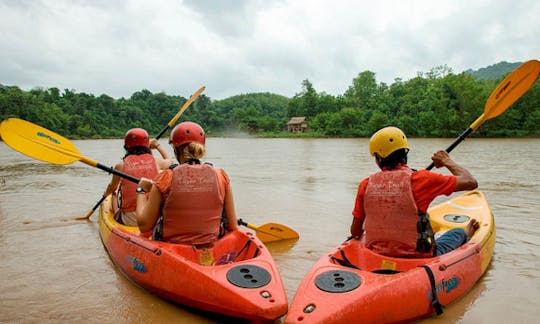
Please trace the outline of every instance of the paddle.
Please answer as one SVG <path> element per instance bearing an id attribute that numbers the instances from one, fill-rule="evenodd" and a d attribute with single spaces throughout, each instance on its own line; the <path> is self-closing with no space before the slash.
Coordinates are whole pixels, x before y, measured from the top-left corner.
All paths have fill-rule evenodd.
<path id="1" fill-rule="evenodd" d="M 483 114 L 474 121 L 445 151 L 449 153 L 471 133 L 479 127 L 486 121 L 498 116 L 504 112 L 517 100 L 530 89 L 537 79 L 540 74 L 540 62 L 537 60 L 531 60 L 522 64 L 507 76 L 497 87 L 491 94 L 486 103 Z M 435 164 L 431 163 L 426 169 L 429 170 L 433 168 Z"/>
<path id="2" fill-rule="evenodd" d="M 188 99 L 181 108 L 178 112 L 168 123 L 160 132 L 156 137 L 157 141 L 161 138 L 167 130 L 173 126 L 183 113 L 190 105 L 191 103 L 195 101 L 200 94 L 205 90 L 205 86 L 203 86 Z M 75 218 L 78 220 L 82 220 L 89 219 L 94 212 L 104 200 L 106 198 L 104 195 L 84 217 Z"/>
<path id="3" fill-rule="evenodd" d="M 241 219 L 238 219 L 238 224 L 247 227 L 256 231 L 256 235 L 261 241 L 265 243 L 270 242 L 281 240 L 292 239 L 298 239 L 299 237 L 298 233 L 290 228 L 284 225 L 273 223 L 269 223 L 259 226 L 253 225 L 245 222 Z"/>

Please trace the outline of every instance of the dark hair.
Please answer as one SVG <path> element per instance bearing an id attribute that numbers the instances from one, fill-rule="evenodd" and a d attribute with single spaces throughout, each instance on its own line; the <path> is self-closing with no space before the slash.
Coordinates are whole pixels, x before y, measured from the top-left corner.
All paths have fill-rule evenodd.
<path id="1" fill-rule="evenodd" d="M 126 149 L 126 153 L 123 159 L 130 155 L 137 155 L 148 154 L 152 154 L 150 148 L 145 146 L 140 146 L 132 147 L 128 149 L 125 148 L 125 146 L 123 147 Z"/>
<path id="2" fill-rule="evenodd" d="M 407 155 L 409 150 L 407 148 L 403 148 L 395 151 L 385 158 L 380 158 L 380 161 L 379 165 L 381 169 L 386 168 L 387 170 L 391 170 L 395 168 L 398 164 L 406 164 L 407 162 Z"/>

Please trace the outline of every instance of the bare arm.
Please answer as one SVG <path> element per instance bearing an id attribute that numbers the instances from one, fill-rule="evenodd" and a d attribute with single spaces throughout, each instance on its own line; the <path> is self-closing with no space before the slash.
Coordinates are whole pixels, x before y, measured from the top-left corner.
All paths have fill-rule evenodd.
<path id="1" fill-rule="evenodd" d="M 461 166 L 451 159 L 448 153 L 443 150 L 438 150 L 432 157 L 433 164 L 438 168 L 445 166 L 453 175 L 457 177 L 456 191 L 471 190 L 476 189 L 478 185 L 477 181 L 468 170 Z"/>
<path id="2" fill-rule="evenodd" d="M 158 141 L 157 139 L 152 139 L 149 144 L 150 149 L 156 149 L 160 154 L 162 158 L 163 159 L 156 159 L 156 162 L 159 170 L 164 170 L 168 168 L 169 166 L 173 164 L 173 162 L 169 154 L 168 153 Z"/>
<path id="3" fill-rule="evenodd" d="M 157 187 L 153 185 L 150 179 L 145 178 L 141 178 L 139 185 L 141 187 L 147 192 L 149 192 L 149 196 L 147 200 L 147 194 L 137 194 L 137 200 L 136 215 L 138 226 L 141 232 L 147 232 L 152 230 L 156 223 L 160 213 L 162 197 Z"/>
<path id="4" fill-rule="evenodd" d="M 232 231 L 233 230 L 237 230 L 238 228 L 238 223 L 235 208 L 233 194 L 232 189 L 230 185 L 228 185 L 226 191 L 224 205 L 224 209 L 225 215 L 227 219 L 227 229 Z"/>
<path id="5" fill-rule="evenodd" d="M 359 237 L 361 236 L 363 232 L 362 228 L 363 220 L 359 219 L 360 218 L 353 217 L 353 221 L 351 225 L 350 230 L 352 236 Z"/>

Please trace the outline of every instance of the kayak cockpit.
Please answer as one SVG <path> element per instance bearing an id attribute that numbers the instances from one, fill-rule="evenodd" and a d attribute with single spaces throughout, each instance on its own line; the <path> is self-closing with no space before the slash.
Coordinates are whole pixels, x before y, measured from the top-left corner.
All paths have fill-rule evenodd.
<path id="1" fill-rule="evenodd" d="M 386 275 L 409 271 L 426 263 L 426 258 L 403 258 L 380 255 L 365 247 L 359 239 L 351 239 L 341 244 L 333 253 L 329 254 L 330 262 L 336 264 L 350 268 L 378 274 L 382 274 Z"/>
<path id="2" fill-rule="evenodd" d="M 175 254 L 180 255 L 187 260 L 203 265 L 220 265 L 234 263 L 256 258 L 261 254 L 261 250 L 266 247 L 260 246 L 254 241 L 251 233 L 244 235 L 238 231 L 234 231 L 228 233 L 218 241 L 207 246 L 198 248 L 191 245 L 164 243 L 164 247 L 168 249 Z"/>

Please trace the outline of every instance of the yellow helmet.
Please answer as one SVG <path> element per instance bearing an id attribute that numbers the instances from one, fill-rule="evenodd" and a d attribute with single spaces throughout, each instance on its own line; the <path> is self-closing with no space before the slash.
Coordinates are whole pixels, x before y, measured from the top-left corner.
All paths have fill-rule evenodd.
<path id="1" fill-rule="evenodd" d="M 379 157 L 385 158 L 398 149 L 409 148 L 406 136 L 399 128 L 395 127 L 386 127 L 381 129 L 372 135 L 369 142 L 370 154 L 373 156 L 376 152 Z"/>

